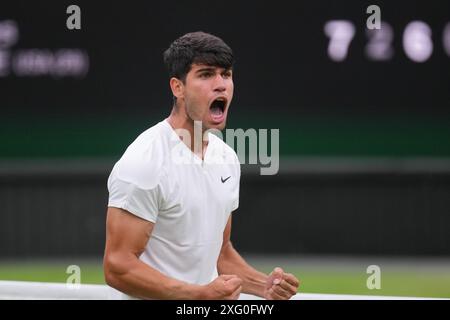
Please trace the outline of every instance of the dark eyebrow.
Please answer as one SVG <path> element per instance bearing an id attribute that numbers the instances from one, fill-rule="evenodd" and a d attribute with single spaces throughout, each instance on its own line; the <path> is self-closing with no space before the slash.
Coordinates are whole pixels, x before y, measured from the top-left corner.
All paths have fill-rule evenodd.
<path id="1" fill-rule="evenodd" d="M 213 67 L 206 67 L 204 68 L 199 69 L 195 72 L 198 73 L 199 73 L 207 71 L 215 71 L 215 68 Z"/>
<path id="2" fill-rule="evenodd" d="M 196 72 L 196 73 L 207 72 L 214 72 L 216 68 L 219 68 L 217 67 L 203 67 L 205 68 L 198 69 Z M 221 68 L 224 70 L 221 72 L 228 72 L 232 71 L 232 68 Z"/>

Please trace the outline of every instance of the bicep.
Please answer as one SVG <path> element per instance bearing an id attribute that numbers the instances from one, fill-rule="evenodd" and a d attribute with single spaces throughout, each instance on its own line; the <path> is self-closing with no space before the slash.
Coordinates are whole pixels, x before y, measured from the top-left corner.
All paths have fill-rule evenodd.
<path id="1" fill-rule="evenodd" d="M 154 223 L 151 222 L 138 217 L 123 209 L 113 207 L 109 207 L 107 212 L 106 233 L 106 242 L 105 255 L 114 254 L 133 256 L 139 257 L 144 250 L 151 235 L 153 229 Z"/>

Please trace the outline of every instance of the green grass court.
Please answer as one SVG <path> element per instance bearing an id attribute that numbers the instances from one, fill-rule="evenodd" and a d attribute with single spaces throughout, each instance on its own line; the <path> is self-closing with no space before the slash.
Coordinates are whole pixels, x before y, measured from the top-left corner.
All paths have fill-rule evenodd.
<path id="1" fill-rule="evenodd" d="M 450 298 L 450 270 L 441 269 L 419 270 L 405 266 L 405 272 L 397 268 L 382 268 L 381 281 L 381 289 L 368 290 L 366 286 L 367 275 L 364 270 L 327 267 L 315 267 L 309 266 L 300 268 L 285 268 L 289 272 L 293 273 L 302 281 L 301 291 L 308 293 L 353 294 L 362 295 L 414 296 L 419 297 L 443 297 Z M 49 264 L 40 263 L 34 264 L 28 264 L 0 263 L 0 280 L 40 281 L 45 282 L 66 282 L 68 275 L 66 271 L 68 264 L 57 263 Z M 81 282 L 85 284 L 104 284 L 102 266 L 97 263 L 83 263 L 79 265 L 81 269 Z M 271 272 L 271 267 L 260 266 L 259 269 L 264 272 Z"/>

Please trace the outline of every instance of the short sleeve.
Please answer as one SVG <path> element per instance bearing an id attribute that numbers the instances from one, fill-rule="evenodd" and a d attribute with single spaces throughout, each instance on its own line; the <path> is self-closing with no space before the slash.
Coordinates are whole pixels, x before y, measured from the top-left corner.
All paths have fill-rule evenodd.
<path id="1" fill-rule="evenodd" d="M 230 211 L 234 211 L 238 209 L 239 205 L 239 195 L 235 200 L 233 204 L 232 210 Z"/>
<path id="2" fill-rule="evenodd" d="M 141 218 L 154 223 L 156 222 L 158 213 L 160 208 L 161 196 L 161 189 L 159 184 L 157 184 L 148 189 L 144 189 L 131 181 L 127 181 L 119 176 L 116 171 L 117 168 L 114 168 L 109 177 L 108 182 L 109 199 L 108 200 L 108 207 L 114 207 L 123 209 Z"/>
<path id="3" fill-rule="evenodd" d="M 234 199 L 231 212 L 232 211 L 234 211 L 238 209 L 239 205 L 240 184 L 241 171 L 240 164 L 240 163 L 238 158 L 236 155 L 235 160 L 235 174 L 237 179 L 235 180 L 237 181 L 235 189 L 236 189 L 235 193 L 234 194 Z"/>

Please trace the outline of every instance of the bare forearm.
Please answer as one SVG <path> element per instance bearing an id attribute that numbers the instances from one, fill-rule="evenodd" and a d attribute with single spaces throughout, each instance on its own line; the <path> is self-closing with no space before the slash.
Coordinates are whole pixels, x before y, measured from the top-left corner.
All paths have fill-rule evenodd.
<path id="1" fill-rule="evenodd" d="M 242 288 L 242 292 L 258 296 L 263 297 L 263 294 L 268 276 L 249 265 L 232 246 L 231 241 L 227 246 L 223 248 L 218 261 L 218 270 L 219 274 L 235 274 L 243 280 Z"/>
<path id="2" fill-rule="evenodd" d="M 120 291 L 135 297 L 143 299 L 171 299 L 175 300 L 190 299 L 202 299 L 202 287 L 197 285 L 190 284 L 168 277 L 136 258 L 131 258 L 127 261 L 122 261 L 119 263 L 105 263 L 105 274 L 108 284 Z"/>

